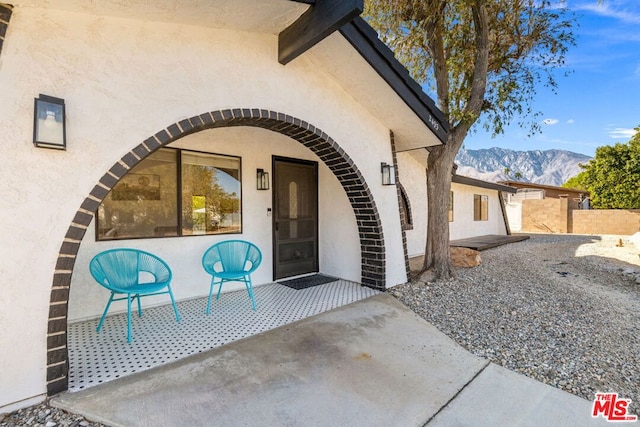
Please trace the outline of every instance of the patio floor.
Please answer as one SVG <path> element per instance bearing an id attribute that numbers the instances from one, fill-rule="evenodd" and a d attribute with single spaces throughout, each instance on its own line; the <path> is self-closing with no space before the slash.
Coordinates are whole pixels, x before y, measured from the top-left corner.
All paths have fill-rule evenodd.
<path id="1" fill-rule="evenodd" d="M 132 312 L 133 343 L 128 344 L 126 340 L 126 313 L 119 314 L 107 317 L 100 333 L 95 333 L 99 319 L 69 324 L 68 328 L 69 364 L 69 392 L 77 391 L 183 358 L 308 317 L 375 295 L 380 292 L 342 279 L 333 282 L 301 290 L 295 290 L 277 283 L 254 287 L 254 291 L 258 309 L 253 312 L 250 300 L 245 290 L 222 294 L 219 301 L 213 300 L 211 315 L 205 316 L 206 297 L 179 302 L 178 307 L 182 321 L 177 323 L 170 305 L 144 309 L 142 319 Z"/>

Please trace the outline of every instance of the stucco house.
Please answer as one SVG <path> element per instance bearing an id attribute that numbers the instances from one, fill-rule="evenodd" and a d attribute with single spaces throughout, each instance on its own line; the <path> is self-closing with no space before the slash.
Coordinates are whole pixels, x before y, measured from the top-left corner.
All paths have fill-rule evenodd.
<path id="1" fill-rule="evenodd" d="M 0 274 L 4 291 L 0 300 L 0 342 L 3 348 L 0 370 L 0 413 L 34 403 L 68 388 L 69 361 L 67 326 L 71 323 L 100 317 L 107 297 L 91 278 L 87 264 L 96 253 L 115 247 L 133 247 L 158 254 L 173 267 L 176 299 L 186 300 L 206 295 L 208 279 L 199 262 L 203 252 L 216 241 L 246 239 L 261 247 L 265 259 L 253 278 L 256 286 L 317 271 L 381 290 L 407 281 L 410 257 L 423 254 L 427 230 L 426 160 L 429 147 L 446 142 L 448 125 L 440 111 L 360 16 L 363 1 L 224 0 L 155 2 L 106 0 L 98 4 L 75 0 L 52 2 L 17 1 L 0 5 L 0 144 L 9 154 L 0 172 L 5 186 L 1 216 Z M 456 239 L 488 234 L 508 234 L 500 192 L 512 188 L 454 175 L 450 203 L 450 237 Z"/>
<path id="2" fill-rule="evenodd" d="M 255 285 L 317 271 L 382 290 L 407 281 L 409 245 L 416 247 L 427 231 L 418 214 L 409 228 L 402 205 L 422 196 L 425 181 L 413 178 L 417 170 L 424 176 L 425 162 L 414 153 L 446 141 L 448 127 L 442 114 L 360 16 L 363 1 L 211 0 L 154 2 L 105 0 L 98 2 L 17 0 L 0 4 L 0 145 L 6 155 L 0 173 L 4 185 L 0 220 L 0 342 L 2 346 L 0 369 L 0 413 L 27 406 L 68 388 L 67 323 L 100 316 L 106 299 L 89 276 L 88 262 L 97 252 L 120 246 L 134 247 L 160 255 L 173 269 L 177 300 L 206 295 L 208 279 L 199 262 L 204 250 L 217 241 L 234 238 L 252 241 L 263 250 L 263 263 L 253 277 Z"/>

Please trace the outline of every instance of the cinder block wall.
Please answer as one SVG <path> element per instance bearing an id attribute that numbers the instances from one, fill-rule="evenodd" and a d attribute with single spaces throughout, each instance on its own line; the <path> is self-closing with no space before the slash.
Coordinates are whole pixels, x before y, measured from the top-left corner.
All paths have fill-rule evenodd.
<path id="1" fill-rule="evenodd" d="M 565 233 L 569 232 L 568 209 L 568 202 L 566 198 L 561 199 L 524 200 L 522 204 L 522 232 L 536 232 L 559 233 Z"/>
<path id="2" fill-rule="evenodd" d="M 562 199 L 526 200 L 522 201 L 522 232 L 568 233 L 583 234 L 599 234 L 632 235 L 640 231 L 640 209 L 632 210 L 600 210 L 596 209 L 590 210 L 576 210 L 567 199 Z"/>
<path id="3" fill-rule="evenodd" d="M 572 232 L 578 234 L 603 234 L 630 235 L 634 234 L 640 230 L 640 209 L 632 210 L 597 210 L 576 210 L 572 211 L 572 219 L 573 223 Z"/>

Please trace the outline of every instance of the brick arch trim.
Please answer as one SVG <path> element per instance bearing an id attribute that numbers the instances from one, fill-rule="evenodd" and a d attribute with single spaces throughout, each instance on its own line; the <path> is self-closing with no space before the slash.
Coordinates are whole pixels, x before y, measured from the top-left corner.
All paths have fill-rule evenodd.
<path id="1" fill-rule="evenodd" d="M 378 211 L 373 196 L 357 166 L 337 143 L 321 130 L 306 122 L 288 115 L 261 109 L 225 109 L 206 113 L 175 123 L 153 135 L 127 153 L 105 173 L 77 210 L 60 248 L 52 283 L 47 333 L 47 394 L 52 395 L 68 389 L 68 365 L 67 328 L 68 301 L 72 272 L 81 242 L 100 204 L 116 183 L 133 167 L 152 152 L 187 135 L 204 130 L 221 127 L 242 126 L 258 127 L 285 135 L 301 143 L 317 155 L 338 179 L 348 197 L 356 218 L 361 248 L 361 281 L 363 285 L 381 290 L 385 290 L 385 252 L 383 231 Z"/>
<path id="2" fill-rule="evenodd" d="M 0 3 L 0 54 L 1 52 L 8 28 L 9 22 L 12 14 L 13 6 L 9 4 Z"/>

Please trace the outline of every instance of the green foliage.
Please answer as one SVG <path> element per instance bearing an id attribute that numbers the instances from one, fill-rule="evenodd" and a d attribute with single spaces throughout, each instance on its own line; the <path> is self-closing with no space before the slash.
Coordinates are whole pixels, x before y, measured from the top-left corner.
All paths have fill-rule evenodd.
<path id="1" fill-rule="evenodd" d="M 582 172 L 577 175 L 569 179 L 561 186 L 565 188 L 587 191 L 585 185 L 584 186 L 582 179 L 583 181 L 584 172 Z"/>
<path id="2" fill-rule="evenodd" d="M 391 47 L 399 60 L 405 64 L 415 79 L 431 88 L 437 98 L 439 107 L 447 116 L 452 128 L 463 123 L 474 123 L 482 113 L 484 127 L 496 134 L 502 133 L 505 126 L 518 116 L 520 126 L 527 126 L 531 132 L 539 131 L 538 115 L 530 109 L 536 93 L 536 86 L 541 82 L 554 89 L 557 85 L 553 70 L 564 69 L 565 56 L 569 47 L 575 44 L 572 29 L 574 21 L 561 2 L 541 0 L 366 0 L 365 14 L 369 23 L 378 31 L 381 39 Z M 486 89 L 477 105 L 470 104 L 475 92 L 480 89 L 479 82 L 484 82 Z M 486 71 L 477 66 L 485 48 L 487 52 Z M 482 23 L 488 30 L 485 35 L 477 30 Z M 485 22 L 478 18 L 483 7 Z"/>
<path id="3" fill-rule="evenodd" d="M 581 165 L 584 169 L 578 176 L 571 179 L 565 185 L 576 182 L 590 193 L 592 207 L 598 209 L 640 209 L 640 127 L 637 127 L 635 136 L 626 144 L 618 143 L 613 146 L 602 146 L 597 148 L 595 158 L 585 165 Z"/>

